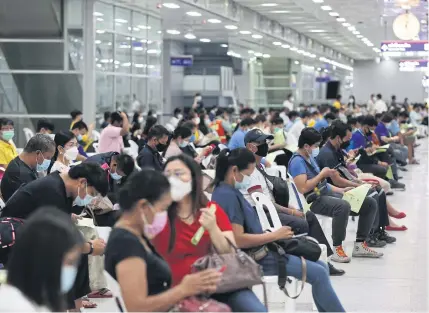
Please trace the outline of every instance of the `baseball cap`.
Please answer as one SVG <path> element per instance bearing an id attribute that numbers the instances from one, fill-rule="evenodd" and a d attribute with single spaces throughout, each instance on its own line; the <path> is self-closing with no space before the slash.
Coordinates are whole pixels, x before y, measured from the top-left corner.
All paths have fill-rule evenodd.
<path id="1" fill-rule="evenodd" d="M 245 144 L 249 143 L 250 142 L 262 142 L 266 140 L 270 140 L 274 139 L 274 135 L 273 137 L 272 135 L 263 133 L 260 129 L 253 129 L 249 131 L 248 131 L 244 139 Z"/>

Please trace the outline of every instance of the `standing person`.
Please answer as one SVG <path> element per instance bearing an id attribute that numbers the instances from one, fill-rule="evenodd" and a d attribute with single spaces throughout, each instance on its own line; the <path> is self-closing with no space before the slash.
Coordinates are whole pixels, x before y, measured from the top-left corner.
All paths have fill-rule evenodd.
<path id="1" fill-rule="evenodd" d="M 204 108 L 204 104 L 202 98 L 201 93 L 196 93 L 194 97 L 194 100 L 192 105 L 192 109 L 197 110 L 195 109 L 200 109 Z"/>
<path id="2" fill-rule="evenodd" d="M 105 111 L 103 115 L 103 120 L 101 124 L 100 129 L 103 129 L 108 126 L 110 122 L 110 118 L 111 112 L 109 111 Z"/>
<path id="3" fill-rule="evenodd" d="M 375 114 L 375 105 L 376 99 L 375 94 L 371 94 L 369 100 L 367 102 L 367 108 L 366 108 L 368 113 L 371 114 Z"/>
<path id="4" fill-rule="evenodd" d="M 38 172 L 47 171 L 55 152 L 55 143 L 50 137 L 42 134 L 37 134 L 28 141 L 22 153 L 11 161 L 4 174 L 0 187 L 2 196 L 4 201 L 7 202 L 14 193 L 19 189 L 21 185 L 29 183 L 37 179 L 38 177 Z"/>
<path id="5" fill-rule="evenodd" d="M 310 113 L 307 111 L 303 111 L 300 113 L 300 117 L 294 120 L 292 127 L 289 129 L 288 133 L 292 135 L 298 140 L 299 137 L 303 129 L 305 128 L 308 121 L 310 117 Z"/>
<path id="6" fill-rule="evenodd" d="M 414 105 L 410 113 L 409 114 L 410 121 L 413 126 L 417 128 L 421 125 L 423 118 L 422 114 L 421 113 L 421 108 L 419 104 L 414 104 Z"/>
<path id="7" fill-rule="evenodd" d="M 374 110 L 376 114 L 379 113 L 383 113 L 388 111 L 387 105 L 383 99 L 381 94 L 377 94 L 376 98 L 375 107 L 374 105 Z"/>
<path id="8" fill-rule="evenodd" d="M 292 93 L 288 94 L 287 98 L 283 103 L 283 107 L 288 109 L 289 111 L 289 112 L 294 110 L 294 98 L 292 94 L 290 94 Z"/>
<path id="9" fill-rule="evenodd" d="M 129 124 L 127 115 L 123 112 L 113 112 L 110 117 L 110 124 L 106 128 L 102 130 L 99 141 L 99 153 L 112 152 L 116 152 L 121 153 L 124 147 L 123 139 L 122 136 L 129 134 Z"/>
<path id="10" fill-rule="evenodd" d="M 340 110 L 342 106 L 341 101 L 342 97 L 341 95 L 337 95 L 337 96 L 333 104 L 333 107 L 338 110 Z"/>
<path id="11" fill-rule="evenodd" d="M 178 126 L 179 122 L 183 119 L 182 110 L 179 108 L 175 108 L 173 113 L 173 117 L 172 117 L 169 122 L 175 129 Z"/>
<path id="12" fill-rule="evenodd" d="M 232 132 L 232 128 L 230 120 L 230 114 L 228 110 L 224 108 L 218 108 L 218 109 L 216 113 L 216 120 L 212 122 L 210 126 L 213 130 L 217 132 L 218 135 L 221 142 L 221 143 L 226 144 L 228 141 L 228 139 Z"/>
<path id="13" fill-rule="evenodd" d="M 127 311 L 132 312 L 167 312 L 176 304 L 188 297 L 200 294 L 210 293 L 216 290 L 216 286 L 220 279 L 221 274 L 213 269 L 186 275 L 177 286 L 172 286 L 172 274 L 168 265 L 157 252 L 151 243 L 165 227 L 168 221 L 167 210 L 172 202 L 170 191 L 170 185 L 166 177 L 162 173 L 147 169 L 132 175 L 125 185 L 119 192 L 119 204 L 123 213 L 110 234 L 106 250 L 105 265 L 106 271 L 119 283 Z"/>
<path id="14" fill-rule="evenodd" d="M 164 161 L 160 153 L 164 152 L 167 147 L 167 145 L 170 133 L 164 126 L 160 125 L 154 125 L 149 131 L 147 138 L 147 143 L 143 149 L 142 149 L 137 158 L 137 162 L 140 168 L 151 168 L 157 171 L 162 171 L 163 167 Z"/>
<path id="15" fill-rule="evenodd" d="M 75 110 L 70 113 L 70 114 L 72 121 L 70 127 L 71 130 L 76 122 L 82 121 L 83 117 L 83 113 L 79 110 Z"/>
<path id="16" fill-rule="evenodd" d="M 76 280 L 77 270 L 84 243 L 82 236 L 73 224 L 69 216 L 55 208 L 41 208 L 27 220 L 20 232 L 18 239 L 13 247 L 8 265 L 7 283 L 0 286 L 0 312 L 37 312 L 41 311 L 62 312 L 66 311 L 66 295 L 72 288 Z"/>
<path id="17" fill-rule="evenodd" d="M 350 110 L 354 110 L 356 107 L 356 102 L 355 97 L 354 95 L 350 95 L 348 102 L 348 109 Z"/>
<path id="18" fill-rule="evenodd" d="M 36 128 L 36 133 L 39 133 L 48 135 L 52 135 L 55 129 L 55 128 L 54 124 L 50 121 L 46 119 L 42 119 L 38 120 Z"/>
<path id="19" fill-rule="evenodd" d="M 141 113 L 143 110 L 143 108 L 140 102 L 137 98 L 136 94 L 133 94 L 132 111 L 135 113 Z"/>
<path id="20" fill-rule="evenodd" d="M 12 141 L 15 133 L 14 130 L 14 125 L 13 121 L 6 118 L 0 118 L 0 167 L 7 168 L 8 164 L 18 155 L 15 146 Z"/>

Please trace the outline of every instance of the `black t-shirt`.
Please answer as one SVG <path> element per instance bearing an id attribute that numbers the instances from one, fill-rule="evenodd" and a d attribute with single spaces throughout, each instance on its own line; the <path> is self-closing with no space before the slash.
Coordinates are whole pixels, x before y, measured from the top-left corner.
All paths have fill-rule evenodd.
<path id="1" fill-rule="evenodd" d="M 55 172 L 47 176 L 36 180 L 22 187 L 7 201 L 6 205 L 1 214 L 1 217 L 13 217 L 25 219 L 32 213 L 42 206 L 51 206 L 56 207 L 68 214 L 72 213 L 73 198 L 67 198 L 66 188 L 64 183 L 58 172 Z"/>
<path id="2" fill-rule="evenodd" d="M 163 159 L 161 155 L 154 149 L 153 149 L 148 145 L 147 144 L 139 154 L 137 158 L 137 162 L 140 168 L 151 168 L 157 171 L 162 171 L 163 169 Z"/>
<path id="3" fill-rule="evenodd" d="M 148 253 L 137 236 L 126 230 L 121 228 L 114 228 L 110 234 L 105 253 L 105 269 L 113 278 L 117 280 L 116 271 L 116 266 L 122 261 L 128 258 L 134 257 L 138 257 L 144 260 L 146 264 L 147 271 L 148 295 L 156 295 L 169 289 L 171 285 L 171 272 L 168 265 L 156 251 L 147 239 L 146 240 L 152 252 L 153 253 Z"/>
<path id="4" fill-rule="evenodd" d="M 30 168 L 27 164 L 22 161 L 18 156 L 9 163 L 7 168 L 1 181 L 0 187 L 2 196 L 6 203 L 16 190 L 18 190 L 21 185 L 30 183 L 38 178 L 38 175 L 35 169 Z"/>

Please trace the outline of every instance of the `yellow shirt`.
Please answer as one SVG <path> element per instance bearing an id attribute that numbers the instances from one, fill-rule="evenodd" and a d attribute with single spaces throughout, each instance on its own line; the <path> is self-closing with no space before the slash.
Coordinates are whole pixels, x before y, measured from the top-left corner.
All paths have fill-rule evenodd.
<path id="1" fill-rule="evenodd" d="M 337 99 L 333 104 L 333 105 L 336 109 L 340 109 L 341 108 L 341 104 Z"/>
<path id="2" fill-rule="evenodd" d="M 84 144 L 84 148 L 83 146 L 85 153 L 89 147 L 93 142 L 92 138 L 91 138 L 86 134 L 82 136 L 82 141 Z"/>
<path id="3" fill-rule="evenodd" d="M 311 119 L 307 124 L 308 127 L 314 127 L 314 126 L 316 122 L 316 120 L 315 119 Z"/>
<path id="4" fill-rule="evenodd" d="M 2 140 L 0 140 L 0 165 L 8 165 L 14 158 L 18 156 L 16 149 L 11 143 L 6 142 Z"/>
<path id="5" fill-rule="evenodd" d="M 273 143 L 275 145 L 286 144 L 286 140 L 285 138 L 283 129 L 282 129 L 275 131 Z"/>

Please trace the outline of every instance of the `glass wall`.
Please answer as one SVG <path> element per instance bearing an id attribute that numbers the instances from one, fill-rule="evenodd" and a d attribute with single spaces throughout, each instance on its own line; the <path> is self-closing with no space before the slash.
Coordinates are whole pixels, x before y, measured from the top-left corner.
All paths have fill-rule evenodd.
<path id="1" fill-rule="evenodd" d="M 131 112 L 140 107 L 144 112 L 150 109 L 158 111 L 162 109 L 162 87 L 161 64 L 162 42 L 161 20 L 155 17 L 100 1 L 95 3 L 94 15 L 96 24 L 96 36 L 95 40 L 96 50 L 96 99 L 97 115 L 100 116 L 104 111 L 121 110 Z"/>

